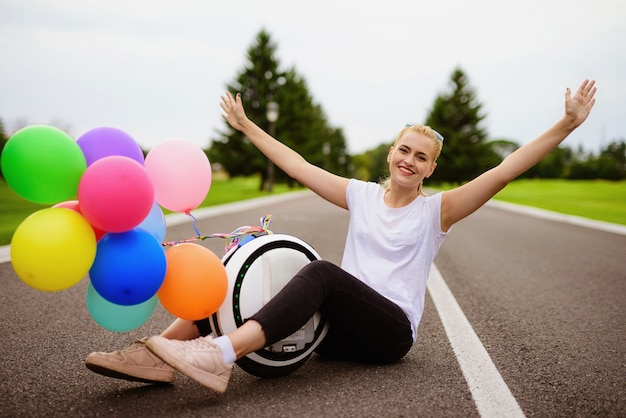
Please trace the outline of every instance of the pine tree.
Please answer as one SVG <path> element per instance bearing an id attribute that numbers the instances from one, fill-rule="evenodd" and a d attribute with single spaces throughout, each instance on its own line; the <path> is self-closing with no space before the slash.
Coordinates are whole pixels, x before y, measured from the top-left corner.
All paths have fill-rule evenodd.
<path id="1" fill-rule="evenodd" d="M 278 87 L 284 80 L 284 76 L 279 71 L 279 60 L 275 57 L 276 45 L 271 41 L 269 33 L 262 29 L 257 36 L 255 42 L 247 51 L 247 64 L 237 77 L 235 82 L 227 86 L 228 91 L 234 93 L 241 93 L 248 117 L 267 131 L 270 125 L 266 115 L 267 104 L 274 100 L 274 96 Z M 262 177 L 260 188 L 262 190 L 267 174 L 268 161 L 245 136 L 225 123 L 225 131 L 221 132 L 221 138 L 212 141 L 211 147 L 207 152 L 212 162 L 219 162 L 224 169 L 232 176 L 247 176 L 260 173 Z"/>
<path id="2" fill-rule="evenodd" d="M 321 106 L 315 104 L 303 78 L 299 76 L 293 68 L 286 71 L 281 70 L 279 61 L 276 57 L 276 46 L 267 32 L 263 29 L 257 36 L 254 44 L 247 51 L 248 63 L 233 83 L 227 86 L 228 91 L 241 93 L 247 116 L 254 122 L 291 148 L 305 156 L 311 163 L 319 165 L 340 174 L 345 174 L 348 163 L 345 141 L 341 130 L 330 127 Z M 293 183 L 289 177 L 278 169 L 272 168 L 273 178 L 268 178 L 270 163 L 250 142 L 243 134 L 233 129 L 225 121 L 225 128 L 219 139 L 214 139 L 207 153 L 212 162 L 219 162 L 230 176 L 244 176 L 260 174 L 261 178 L 259 189 L 271 189 L 271 185 L 276 181 Z M 279 105 L 279 117 L 273 125 L 267 119 L 266 111 L 270 101 Z"/>
<path id="3" fill-rule="evenodd" d="M 4 124 L 1 118 L 0 121 L 0 157 L 1 155 L 5 145 L 9 138 L 5 132 L 4 125 Z M 0 178 L 4 178 L 2 171 L 2 169 L 0 166 Z"/>
<path id="4" fill-rule="evenodd" d="M 331 126 L 321 106 L 314 103 L 305 80 L 297 74 L 296 69 L 292 68 L 285 73 L 285 84 L 278 91 L 276 97 L 281 107 L 281 116 L 277 122 L 277 129 L 280 133 L 279 139 L 288 146 L 305 157 L 311 163 L 319 166 L 340 175 L 347 175 L 348 159 L 345 140 L 342 130 Z M 290 181 L 285 175 L 281 177 Z"/>
<path id="5" fill-rule="evenodd" d="M 474 89 L 470 86 L 468 78 L 460 68 L 456 68 L 451 75 L 450 82 L 451 91 L 440 95 L 436 98 L 433 107 L 426 120 L 426 124 L 441 133 L 445 139 L 442 153 L 438 160 L 438 165 L 432 177 L 433 181 L 458 183 L 470 180 L 498 163 L 500 159 L 493 149 L 487 142 L 487 132 L 481 127 L 481 123 L 485 117 L 482 111 L 482 104 L 478 101 Z"/>

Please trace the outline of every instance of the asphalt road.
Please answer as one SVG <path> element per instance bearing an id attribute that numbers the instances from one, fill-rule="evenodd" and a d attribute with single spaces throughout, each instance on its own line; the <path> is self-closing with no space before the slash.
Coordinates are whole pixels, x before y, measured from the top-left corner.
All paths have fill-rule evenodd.
<path id="1" fill-rule="evenodd" d="M 505 211 L 485 207 L 458 225 L 447 240 L 435 261 L 446 281 L 512 392 L 527 416 L 622 416 L 626 416 L 626 235 L 610 233 L 563 223 L 542 220 Z"/>
<path id="2" fill-rule="evenodd" d="M 260 380 L 235 367 L 227 393 L 218 395 L 180 374 L 174 385 L 147 385 L 102 377 L 84 368 L 84 357 L 91 351 L 108 351 L 128 346 L 135 338 L 158 333 L 173 320 L 160 306 L 148 323 L 131 333 L 113 333 L 98 326 L 89 316 L 85 304 L 86 280 L 67 290 L 50 294 L 30 288 L 17 278 L 9 262 L 0 264 L 0 328 L 3 339 L 0 349 L 0 415 L 14 417 L 51 416 L 240 416 L 244 417 L 339 416 L 389 416 L 470 417 L 479 415 L 475 401 L 429 295 L 417 343 L 401 363 L 388 366 L 370 366 L 326 360 L 315 355 L 290 377 Z M 626 416 L 626 237 L 485 207 L 455 227 L 435 261 L 456 299 L 525 415 L 530 416 Z M 270 212 L 274 219 L 269 229 L 298 236 L 316 248 L 321 257 L 339 263 L 347 224 L 347 213 L 308 193 L 288 200 L 264 200 L 255 207 L 235 206 L 207 212 L 211 216 L 198 222 L 201 234 L 229 232 L 242 225 L 257 225 L 260 217 Z M 179 240 L 196 235 L 189 220 L 169 227 L 167 240 Z M 221 257 L 224 243 L 219 238 L 202 242 Z"/>

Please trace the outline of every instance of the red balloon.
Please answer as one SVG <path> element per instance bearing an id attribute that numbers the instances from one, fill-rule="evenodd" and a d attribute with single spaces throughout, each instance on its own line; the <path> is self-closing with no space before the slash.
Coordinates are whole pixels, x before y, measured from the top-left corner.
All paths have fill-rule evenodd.
<path id="1" fill-rule="evenodd" d="M 82 215 L 79 204 L 78 200 L 71 200 L 62 202 L 55 205 L 52 207 L 59 208 L 64 208 L 72 210 Z M 97 228 L 92 225 L 92 229 L 93 229 L 96 236 L 97 241 L 105 235 L 107 232 Z"/>
<path id="2" fill-rule="evenodd" d="M 78 189 L 78 199 L 81 213 L 95 227 L 108 232 L 118 233 L 131 230 L 142 222 L 151 210 L 154 199 L 154 190 L 150 179 L 143 166 L 136 161 L 124 156 L 108 156 L 100 159 L 92 163 L 82 176 Z"/>

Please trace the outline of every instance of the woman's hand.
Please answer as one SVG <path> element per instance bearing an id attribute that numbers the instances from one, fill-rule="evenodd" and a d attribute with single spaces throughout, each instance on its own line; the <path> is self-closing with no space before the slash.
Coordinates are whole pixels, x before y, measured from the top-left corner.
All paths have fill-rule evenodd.
<path id="1" fill-rule="evenodd" d="M 235 99 L 230 92 L 227 92 L 225 96 L 221 96 L 222 101 L 220 104 L 225 113 L 221 115 L 234 129 L 241 131 L 245 123 L 248 119 L 243 108 L 241 96 L 238 92 Z"/>
<path id="2" fill-rule="evenodd" d="M 595 99 L 594 97 L 596 90 L 595 81 L 585 80 L 572 97 L 569 87 L 566 92 L 565 103 L 565 114 L 566 118 L 569 118 L 574 127 L 580 126 L 586 119 L 595 103 Z"/>

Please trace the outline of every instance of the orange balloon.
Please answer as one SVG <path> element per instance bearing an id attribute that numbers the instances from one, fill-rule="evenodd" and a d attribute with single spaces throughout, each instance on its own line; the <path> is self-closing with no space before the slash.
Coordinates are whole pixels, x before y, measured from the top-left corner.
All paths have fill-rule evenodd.
<path id="1" fill-rule="evenodd" d="M 167 269 L 164 281 L 157 293 L 159 299 L 164 308 L 176 317 L 188 320 L 197 320 L 207 318 L 217 311 L 226 297 L 228 284 L 227 273 L 220 259 L 210 250 L 200 245 L 192 243 L 184 243 L 171 247 L 166 251 Z"/>

